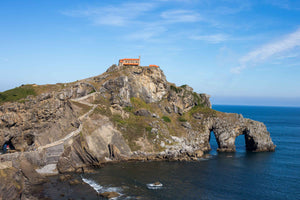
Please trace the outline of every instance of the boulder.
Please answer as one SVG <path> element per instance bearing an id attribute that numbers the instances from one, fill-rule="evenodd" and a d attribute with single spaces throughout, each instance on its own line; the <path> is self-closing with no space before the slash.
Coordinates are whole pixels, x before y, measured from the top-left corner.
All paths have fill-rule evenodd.
<path id="1" fill-rule="evenodd" d="M 194 153 L 197 158 L 199 158 L 203 157 L 204 153 L 204 152 L 200 150 L 196 150 Z"/>
<path id="2" fill-rule="evenodd" d="M 78 179 L 72 179 L 74 180 L 70 180 L 69 183 L 71 185 L 77 185 L 81 183 Z"/>
<path id="3" fill-rule="evenodd" d="M 104 192 L 99 194 L 101 195 L 99 196 L 109 199 L 117 197 L 121 196 L 120 195 L 120 194 L 116 192 Z"/>
<path id="4" fill-rule="evenodd" d="M 138 116 L 143 116 L 148 117 L 152 115 L 151 112 L 146 109 L 139 109 L 141 110 L 137 110 L 134 114 Z"/>

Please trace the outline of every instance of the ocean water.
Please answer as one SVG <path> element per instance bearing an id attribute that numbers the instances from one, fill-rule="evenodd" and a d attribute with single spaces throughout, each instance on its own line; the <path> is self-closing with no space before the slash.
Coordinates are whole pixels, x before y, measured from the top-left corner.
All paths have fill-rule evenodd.
<path id="1" fill-rule="evenodd" d="M 115 164 L 110 164 L 102 168 L 91 174 L 73 175 L 76 177 L 83 180 L 86 184 L 76 185 L 69 185 L 63 182 L 57 181 L 57 177 L 52 177 L 50 183 L 45 184 L 45 195 L 53 199 L 101 199 L 96 192 L 115 191 L 122 195 L 116 199 L 205 199 L 209 200 L 220 199 L 235 199 L 239 200 L 246 199 L 300 199 L 300 108 L 282 107 L 229 106 L 215 105 L 213 109 L 224 112 L 229 112 L 240 113 L 245 117 L 264 122 L 271 134 L 272 140 L 277 145 L 276 152 L 270 152 L 253 153 L 245 151 L 245 142 L 243 136 L 239 136 L 236 141 L 237 152 L 233 153 L 220 153 L 216 152 L 217 146 L 213 133 L 210 141 L 212 148 L 211 155 L 209 158 L 191 162 L 127 162 Z M 149 187 L 150 184 L 155 182 L 158 181 L 162 183 L 162 187 Z"/>

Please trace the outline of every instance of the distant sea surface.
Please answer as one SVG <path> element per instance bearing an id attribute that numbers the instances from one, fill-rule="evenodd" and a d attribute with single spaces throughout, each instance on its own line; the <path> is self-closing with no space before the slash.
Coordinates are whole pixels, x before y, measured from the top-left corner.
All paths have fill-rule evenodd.
<path id="1" fill-rule="evenodd" d="M 54 199 L 100 199 L 95 192 L 116 191 L 123 195 L 117 199 L 204 199 L 202 200 L 229 199 L 244 200 L 253 199 L 257 200 L 264 199 L 300 199 L 300 108 L 283 107 L 229 106 L 215 105 L 213 109 L 224 112 L 240 113 L 245 117 L 264 122 L 271 135 L 273 142 L 277 145 L 276 152 L 253 153 L 245 151 L 245 141 L 243 136 L 239 136 L 236 142 L 237 152 L 233 153 L 216 153 L 217 145 L 213 134 L 210 141 L 212 149 L 210 158 L 201 160 L 196 162 L 135 162 L 110 164 L 98 170 L 92 174 L 74 175 L 88 184 L 78 185 L 70 185 L 57 181 L 57 177 L 52 177 L 50 182 L 45 185 L 45 195 Z M 159 181 L 164 185 L 156 189 L 149 189 L 148 184 L 156 181 Z"/>

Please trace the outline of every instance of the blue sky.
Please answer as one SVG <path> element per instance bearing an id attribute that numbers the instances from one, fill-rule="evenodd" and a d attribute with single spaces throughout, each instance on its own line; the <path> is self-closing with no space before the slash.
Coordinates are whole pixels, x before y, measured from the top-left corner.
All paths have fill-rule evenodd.
<path id="1" fill-rule="evenodd" d="M 193 87 L 196 92 L 211 94 L 213 104 L 267 105 L 300 106 L 300 1 L 278 0 L 168 0 L 126 1 L 114 0 L 100 1 L 56 0 L 42 1 L 28 0 L 24 0 L 0 1 L 0 92 L 23 84 L 30 83 L 42 84 L 74 81 L 103 73 L 112 64 L 117 63 L 120 58 L 141 56 L 141 65 L 158 64 L 165 73 L 169 81 L 178 85 L 187 84 Z"/>

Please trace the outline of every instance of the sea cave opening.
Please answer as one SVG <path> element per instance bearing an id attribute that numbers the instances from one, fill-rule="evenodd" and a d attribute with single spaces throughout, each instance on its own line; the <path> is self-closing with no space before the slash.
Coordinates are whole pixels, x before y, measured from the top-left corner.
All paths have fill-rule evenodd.
<path id="1" fill-rule="evenodd" d="M 209 142 L 210 144 L 211 149 L 211 153 L 216 153 L 216 152 L 218 148 L 219 147 L 218 142 L 215 136 L 215 132 L 214 134 L 213 130 L 210 130 Z"/>
<path id="2" fill-rule="evenodd" d="M 246 144 L 245 140 L 246 142 L 245 138 L 246 136 L 247 135 L 244 134 L 240 135 L 235 138 L 235 142 L 236 152 L 240 152 L 242 153 L 246 152 Z"/>

